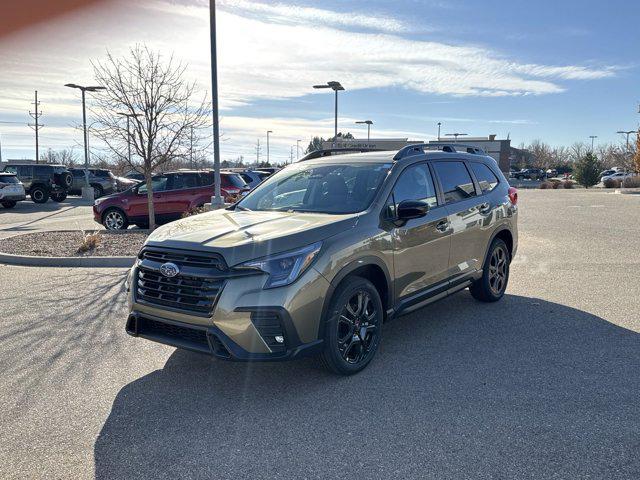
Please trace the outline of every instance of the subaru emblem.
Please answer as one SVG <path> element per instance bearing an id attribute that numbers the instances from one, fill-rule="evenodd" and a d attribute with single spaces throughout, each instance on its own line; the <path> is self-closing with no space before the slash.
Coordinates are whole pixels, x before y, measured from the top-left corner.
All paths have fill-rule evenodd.
<path id="1" fill-rule="evenodd" d="M 160 272 L 166 277 L 175 277 L 179 272 L 179 268 L 176 264 L 172 263 L 168 262 L 170 263 L 165 263 L 160 266 Z"/>

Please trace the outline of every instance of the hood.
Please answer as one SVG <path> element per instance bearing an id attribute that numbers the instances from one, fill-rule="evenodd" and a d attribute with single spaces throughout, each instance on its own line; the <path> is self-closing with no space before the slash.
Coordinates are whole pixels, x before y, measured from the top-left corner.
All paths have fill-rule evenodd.
<path id="1" fill-rule="evenodd" d="M 229 266 L 273 254 L 301 247 L 323 240 L 352 227 L 357 223 L 358 214 L 339 215 L 264 211 L 243 211 L 218 210 L 197 215 L 176 221 L 158 228 L 149 236 L 146 245 L 200 251 L 208 251 L 222 254 Z"/>

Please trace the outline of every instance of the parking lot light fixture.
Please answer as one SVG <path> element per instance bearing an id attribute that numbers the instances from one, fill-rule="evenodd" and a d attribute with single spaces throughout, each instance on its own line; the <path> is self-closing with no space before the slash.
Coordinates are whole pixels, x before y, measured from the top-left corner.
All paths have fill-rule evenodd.
<path id="1" fill-rule="evenodd" d="M 269 130 L 266 132 L 267 136 L 267 164 L 270 165 L 269 160 L 270 162 L 270 144 L 269 139 L 270 141 L 270 134 L 274 132 L 273 131 Z"/>
<path id="2" fill-rule="evenodd" d="M 594 149 L 594 140 L 599 137 L 595 135 L 592 135 L 588 137 L 591 139 L 591 153 L 593 153 Z"/>
<path id="3" fill-rule="evenodd" d="M 624 135 L 626 135 L 626 152 L 629 152 L 629 137 L 632 133 L 633 134 L 637 133 L 636 130 L 632 130 L 628 131 L 617 131 L 616 133 Z"/>
<path id="4" fill-rule="evenodd" d="M 369 147 L 370 137 L 370 132 L 371 126 L 373 123 L 373 121 L 369 120 L 365 120 L 363 121 L 357 121 L 354 123 L 359 124 L 366 124 L 367 126 L 367 143 Z"/>
<path id="5" fill-rule="evenodd" d="M 127 137 L 128 157 L 128 161 L 130 165 L 131 163 L 131 143 L 130 122 L 130 118 L 133 118 L 141 116 L 141 114 L 130 113 L 122 112 L 117 112 L 118 115 L 124 116 L 126 117 L 127 127 Z"/>
<path id="6" fill-rule="evenodd" d="M 335 109 L 334 118 L 335 116 L 334 125 L 334 137 L 333 146 L 335 146 L 337 142 L 338 126 L 338 91 L 342 91 L 346 89 L 337 81 L 331 81 L 326 84 L 318 85 L 313 86 L 314 89 L 324 89 L 331 88 L 335 93 Z"/>
<path id="7" fill-rule="evenodd" d="M 67 87 L 81 90 L 82 102 L 83 127 L 84 137 L 84 147 L 85 169 L 85 186 L 83 189 L 83 199 L 93 201 L 94 197 L 94 193 L 89 181 L 89 176 L 88 172 L 89 166 L 87 134 L 86 115 L 86 100 L 85 102 L 86 92 L 95 92 L 107 89 L 102 86 L 81 86 L 73 83 L 64 84 Z"/>

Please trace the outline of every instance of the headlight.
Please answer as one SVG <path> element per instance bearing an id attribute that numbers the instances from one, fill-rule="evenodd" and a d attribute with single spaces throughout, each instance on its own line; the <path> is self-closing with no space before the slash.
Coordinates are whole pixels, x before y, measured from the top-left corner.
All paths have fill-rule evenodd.
<path id="1" fill-rule="evenodd" d="M 311 264 L 322 246 L 322 242 L 318 242 L 300 249 L 262 258 L 244 263 L 236 267 L 242 269 L 254 269 L 262 271 L 269 274 L 269 278 L 263 288 L 272 288 L 289 285 L 302 275 Z"/>

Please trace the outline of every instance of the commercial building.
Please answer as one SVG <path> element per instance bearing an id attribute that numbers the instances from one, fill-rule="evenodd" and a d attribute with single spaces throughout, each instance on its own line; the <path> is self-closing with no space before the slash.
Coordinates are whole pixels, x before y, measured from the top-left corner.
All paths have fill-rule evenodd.
<path id="1" fill-rule="evenodd" d="M 510 168 L 510 157 L 512 153 L 510 139 L 497 139 L 495 135 L 490 135 L 487 137 L 461 137 L 457 142 L 452 139 L 444 140 L 442 139 L 434 141 L 430 141 L 429 144 L 453 144 L 458 143 L 483 149 L 487 154 L 494 158 L 503 172 L 509 172 Z"/>

